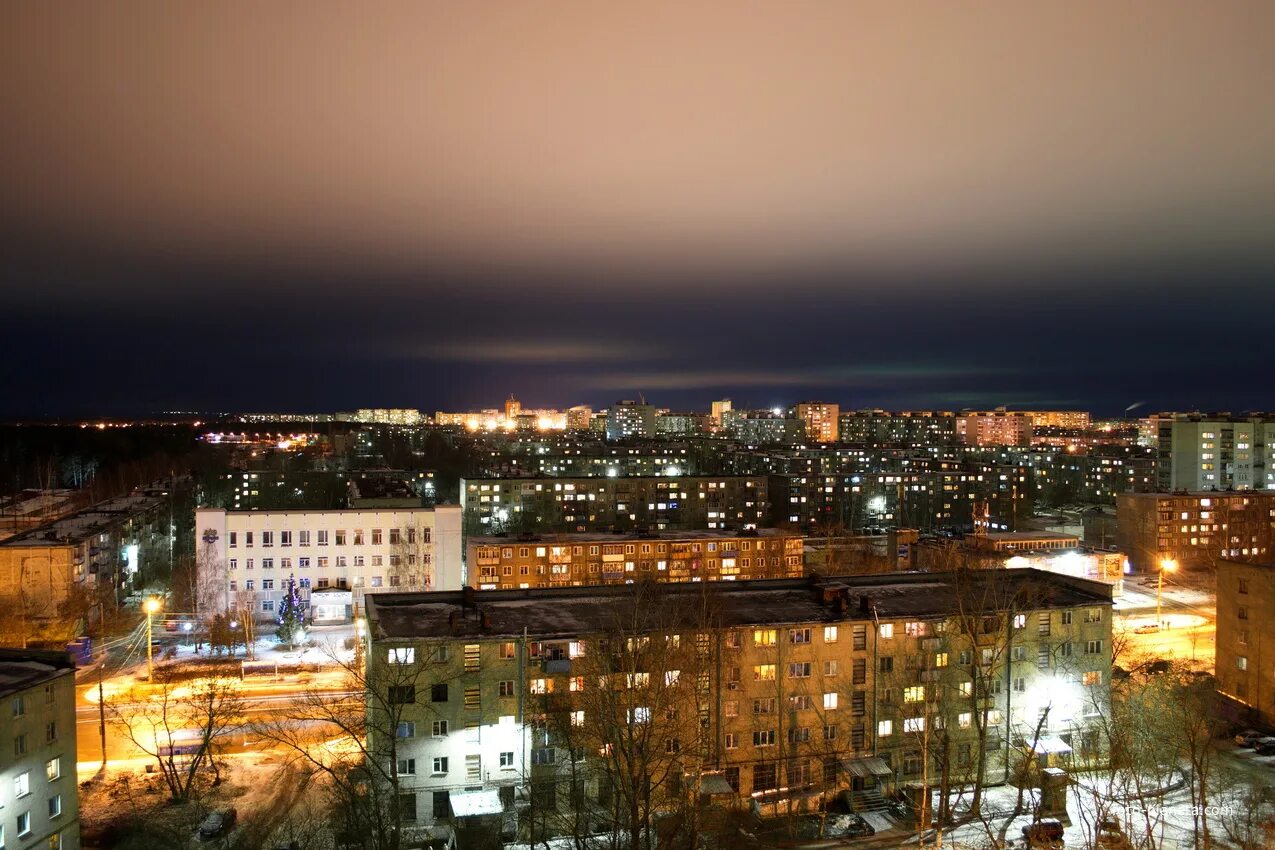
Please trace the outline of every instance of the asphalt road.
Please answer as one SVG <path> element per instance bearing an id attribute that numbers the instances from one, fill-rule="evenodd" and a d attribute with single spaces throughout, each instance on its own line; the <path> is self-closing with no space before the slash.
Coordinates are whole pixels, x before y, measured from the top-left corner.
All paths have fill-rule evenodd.
<path id="1" fill-rule="evenodd" d="M 241 698 L 245 708 L 238 720 L 249 723 L 275 716 L 294 703 L 304 693 L 312 692 L 309 685 L 284 683 L 272 685 L 269 693 L 247 693 Z M 101 725 L 99 706 L 84 699 L 84 693 L 96 690 L 94 685 L 79 688 L 81 698 L 77 710 L 77 760 L 82 763 L 100 763 L 102 759 Z M 106 748 L 109 761 L 137 759 L 145 756 L 129 738 L 125 730 L 112 720 L 109 708 L 106 713 Z M 237 732 L 223 741 L 227 752 L 263 751 L 272 748 L 269 743 L 256 738 L 249 733 Z M 355 700 L 361 697 L 355 692 L 339 689 L 326 689 L 315 691 L 335 700 Z M 125 714 L 144 711 L 145 703 L 133 702 L 115 704 Z"/>
<path id="2" fill-rule="evenodd" d="M 1206 670 L 1212 670 L 1216 654 L 1216 600 L 1203 593 L 1166 584 L 1161 601 L 1161 614 L 1164 625 L 1158 632 L 1138 633 L 1138 627 L 1154 626 L 1156 619 L 1156 584 L 1154 576 L 1129 576 L 1125 583 L 1125 597 L 1117 603 L 1115 631 L 1123 634 L 1133 657 L 1160 658 L 1187 662 Z"/>

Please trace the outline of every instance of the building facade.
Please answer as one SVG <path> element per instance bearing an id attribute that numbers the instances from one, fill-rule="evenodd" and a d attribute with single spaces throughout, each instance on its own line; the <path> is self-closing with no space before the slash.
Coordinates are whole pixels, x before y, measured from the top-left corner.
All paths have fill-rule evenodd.
<path id="1" fill-rule="evenodd" d="M 1247 720 L 1267 726 L 1275 726 L 1275 667 L 1269 663 L 1270 653 L 1275 650 L 1275 620 L 1268 613 L 1275 609 L 1275 565 L 1222 560 L 1217 567 L 1216 660 L 1215 674 L 1220 693 L 1249 710 L 1252 716 Z"/>
<path id="2" fill-rule="evenodd" d="M 805 423 L 807 436 L 811 441 L 821 443 L 836 443 L 839 438 L 839 423 L 840 409 L 839 405 L 820 402 L 803 402 L 796 405 L 794 415 Z"/>
<path id="3" fill-rule="evenodd" d="M 794 580 L 375 596 L 368 599 L 368 676 L 372 688 L 400 687 L 393 719 L 369 704 L 373 752 L 392 752 L 400 768 L 400 788 L 417 820 L 433 824 L 449 819 L 457 796 L 496 790 L 506 813 L 518 813 L 524 829 L 570 811 L 583 812 L 605 831 L 629 772 L 650 785 L 658 808 L 665 811 L 696 790 L 729 807 L 816 806 L 839 791 L 923 784 L 936 792 L 975 780 L 998 784 L 1017 771 L 1098 758 L 1102 747 L 1097 718 L 1104 713 L 1111 670 L 1111 588 L 1091 582 L 1027 569 Z M 423 685 L 402 687 L 406 672 Z"/>
<path id="4" fill-rule="evenodd" d="M 1275 494 L 1262 491 L 1242 492 L 1179 492 L 1168 493 L 1122 493 L 1117 496 L 1116 527 L 1116 547 L 1127 554 L 1134 568 L 1143 571 L 1155 570 L 1162 559 L 1171 558 L 1186 566 L 1210 566 L 1225 558 L 1262 558 L 1270 554 L 1275 532 Z"/>
<path id="5" fill-rule="evenodd" d="M 34 650 L 0 649 L 0 737 L 5 743 L 0 752 L 0 847 L 10 850 L 78 850 L 80 843 L 76 765 L 77 760 L 74 664 L 66 653 Z"/>
<path id="6" fill-rule="evenodd" d="M 635 581 L 726 581 L 803 576 L 803 538 L 796 533 L 777 529 L 758 529 L 749 531 L 705 531 L 624 536 L 608 533 L 469 537 L 466 541 L 467 584 L 482 590 L 631 583 Z"/>
<path id="7" fill-rule="evenodd" d="M 17 534 L 0 543 L 0 603 L 34 621 L 54 621 L 61 616 L 60 610 L 75 594 L 89 594 L 103 602 L 122 597 L 131 588 L 132 580 L 142 567 L 142 561 L 159 553 L 168 556 L 170 538 L 167 528 L 170 501 L 166 493 L 153 490 L 101 502 L 50 523 Z"/>
<path id="8" fill-rule="evenodd" d="M 607 409 L 605 433 L 607 440 L 616 440 L 653 437 L 656 433 L 656 411 L 654 407 L 643 402 L 625 400 L 616 403 Z"/>
<path id="9" fill-rule="evenodd" d="M 1157 487 L 1160 491 L 1181 490 L 1195 491 L 1212 489 L 1229 490 L 1275 489 L 1275 417 L 1263 415 L 1232 417 L 1227 414 L 1193 414 L 1162 415 L 1155 420 L 1159 461 Z"/>
<path id="10" fill-rule="evenodd" d="M 754 527 L 765 525 L 769 509 L 765 476 L 686 476 L 671 468 L 666 476 L 461 479 L 461 504 L 467 536 L 507 532 L 573 532 L 645 529 L 658 530 L 685 530 Z"/>
<path id="11" fill-rule="evenodd" d="M 963 411 L 956 417 L 955 424 L 956 436 L 968 445 L 981 446 L 1023 446 L 1030 445 L 1032 440 L 1032 419 L 1031 414 L 999 408 L 992 411 Z"/>
<path id="12" fill-rule="evenodd" d="M 292 578 L 296 581 L 303 602 L 309 602 L 312 591 L 350 591 L 352 605 L 360 605 L 364 594 L 407 589 L 455 590 L 463 584 L 459 506 L 440 506 L 432 508 L 410 508 L 280 511 L 231 511 L 209 508 L 197 509 L 195 520 L 196 548 L 201 612 L 252 611 L 262 620 L 274 616 Z"/>

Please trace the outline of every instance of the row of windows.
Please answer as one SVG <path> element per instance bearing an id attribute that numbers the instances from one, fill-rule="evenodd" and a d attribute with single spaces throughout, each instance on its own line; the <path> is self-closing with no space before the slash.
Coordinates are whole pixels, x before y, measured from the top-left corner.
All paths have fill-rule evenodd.
<path id="1" fill-rule="evenodd" d="M 357 575 L 352 577 L 352 582 L 344 577 L 334 579 L 323 577 L 313 580 L 307 577 L 297 579 L 298 587 L 302 589 L 326 589 L 330 588 L 343 589 L 357 588 L 366 586 L 377 588 L 385 586 L 394 587 L 406 586 L 411 587 L 421 586 L 428 587 L 432 586 L 432 577 L 428 575 L 419 575 L 414 573 L 406 576 L 390 575 L 386 584 L 385 577 L 377 575 L 368 577 Z M 276 589 L 275 579 L 260 579 L 259 590 L 270 591 Z M 258 589 L 258 583 L 252 579 L 242 581 L 242 590 L 253 591 Z M 228 584 L 230 592 L 236 592 L 240 587 L 238 579 L 231 579 Z M 281 580 L 279 589 L 285 587 Z M 271 607 L 262 610 L 273 610 Z"/>
<path id="2" fill-rule="evenodd" d="M 382 529 L 372 529 L 367 537 L 362 529 L 347 530 L 335 530 L 331 537 L 328 529 L 319 529 L 314 532 L 316 546 L 327 546 L 332 538 L 337 546 L 353 545 L 358 546 L 364 545 L 366 540 L 370 540 L 370 545 L 378 546 L 383 544 L 385 537 Z M 243 548 L 253 548 L 256 542 L 263 548 L 273 547 L 276 542 L 276 533 L 270 529 L 258 532 L 248 531 L 242 532 L 232 531 L 228 532 L 228 547 L 238 548 L 242 537 Z M 389 528 L 388 541 L 390 545 L 416 544 L 419 530 L 413 526 L 406 529 Z M 291 530 L 279 530 L 277 537 L 279 547 L 292 547 L 294 538 Z M 311 530 L 299 530 L 296 535 L 297 546 L 311 546 Z M 427 527 L 419 529 L 421 543 L 430 543 L 432 528 Z"/>
<path id="3" fill-rule="evenodd" d="M 362 555 L 351 556 L 341 555 L 335 557 L 335 567 L 340 568 L 369 566 L 369 560 Z M 295 560 L 298 569 L 309 569 L 314 562 L 318 569 L 327 569 L 332 562 L 328 557 L 322 556 L 314 559 L 310 557 L 300 557 Z M 396 567 L 404 565 L 415 566 L 419 559 L 415 553 L 404 556 L 393 554 L 388 557 L 388 566 Z M 385 565 L 385 556 L 373 554 L 370 558 L 370 566 L 376 567 Z M 279 569 L 292 569 L 294 560 L 288 556 L 279 559 Z M 275 569 L 275 558 L 262 558 L 260 564 L 261 569 Z M 231 557 L 228 561 L 228 569 L 233 570 L 239 569 L 239 559 Z M 248 558 L 244 562 L 244 569 L 251 570 L 256 567 L 256 559 Z M 420 556 L 420 562 L 427 565 L 432 563 L 432 555 L 427 553 Z"/>

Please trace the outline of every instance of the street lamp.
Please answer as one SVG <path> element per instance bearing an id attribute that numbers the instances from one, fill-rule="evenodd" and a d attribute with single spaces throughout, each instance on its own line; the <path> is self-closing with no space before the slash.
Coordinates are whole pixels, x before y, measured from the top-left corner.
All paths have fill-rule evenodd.
<path id="1" fill-rule="evenodd" d="M 1165 572 L 1174 572 L 1178 567 L 1178 563 L 1175 559 L 1166 557 L 1159 561 L 1159 565 L 1160 569 L 1158 575 L 1156 604 L 1157 602 L 1157 614 L 1156 619 L 1157 629 L 1162 628 L 1161 613 L 1161 599 L 1164 576 Z"/>
<path id="2" fill-rule="evenodd" d="M 160 610 L 161 604 L 157 598 L 151 597 L 146 600 L 143 604 L 143 608 L 147 616 L 147 657 L 148 671 L 147 682 L 153 681 L 153 649 L 152 626 L 153 615 Z"/>

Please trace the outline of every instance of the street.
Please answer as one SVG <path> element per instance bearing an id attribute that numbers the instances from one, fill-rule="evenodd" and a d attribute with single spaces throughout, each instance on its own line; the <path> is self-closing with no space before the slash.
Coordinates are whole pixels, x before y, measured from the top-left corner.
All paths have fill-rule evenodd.
<path id="1" fill-rule="evenodd" d="M 1156 577 L 1147 575 L 1126 576 L 1123 598 L 1116 600 L 1113 636 L 1126 642 L 1126 661 L 1135 663 L 1147 659 L 1161 659 L 1184 662 L 1209 672 L 1213 669 L 1216 651 L 1215 633 L 1216 601 L 1212 594 L 1166 581 L 1161 597 L 1161 627 L 1156 631 Z"/>

